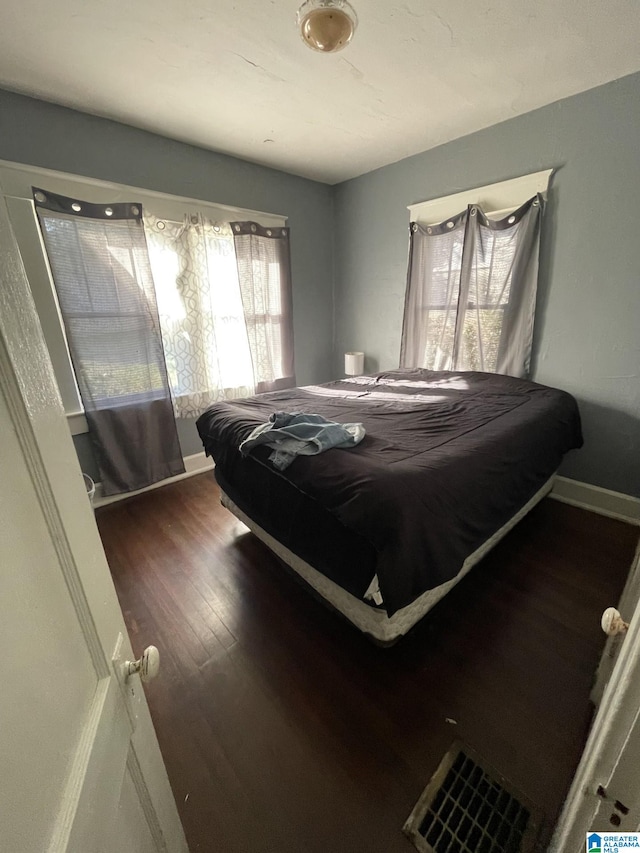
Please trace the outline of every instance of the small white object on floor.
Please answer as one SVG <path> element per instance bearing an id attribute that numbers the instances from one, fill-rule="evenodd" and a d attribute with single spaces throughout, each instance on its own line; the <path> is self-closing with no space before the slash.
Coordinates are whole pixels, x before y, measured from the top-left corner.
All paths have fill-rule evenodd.
<path id="1" fill-rule="evenodd" d="M 449 717 L 445 718 L 445 722 L 452 725 L 457 725 L 457 721 L 451 718 L 447 718 Z"/>
<path id="2" fill-rule="evenodd" d="M 189 797 L 189 795 L 191 794 L 187 793 L 184 799 L 185 804 L 188 801 Z"/>

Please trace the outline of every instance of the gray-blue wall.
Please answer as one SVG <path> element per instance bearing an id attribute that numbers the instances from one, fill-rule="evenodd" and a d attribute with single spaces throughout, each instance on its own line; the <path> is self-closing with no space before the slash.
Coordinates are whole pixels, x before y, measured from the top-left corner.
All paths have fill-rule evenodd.
<path id="1" fill-rule="evenodd" d="M 586 445 L 564 463 L 562 474 L 640 497 L 640 235 L 634 210 L 640 195 L 640 75 L 633 75 L 402 161 L 333 188 L 156 136 L 136 129 L 0 90 L 0 158 L 226 204 L 286 214 L 291 224 L 297 371 L 300 384 L 322 381 L 342 373 L 342 353 L 347 349 L 365 350 L 368 369 L 396 367 L 398 363 L 407 256 L 407 204 L 550 167 L 556 168 L 545 220 L 533 366 L 535 380 L 569 390 L 578 398 L 583 415 Z M 191 421 L 177 423 L 185 455 L 201 449 Z M 91 460 L 80 440 L 78 449 L 87 471 Z"/>
<path id="2" fill-rule="evenodd" d="M 331 378 L 333 324 L 332 190 L 329 186 L 171 140 L 124 125 L 19 95 L 0 90 L 0 159 L 23 163 L 237 207 L 282 214 L 290 219 L 296 372 L 299 384 L 320 382 Z M 179 436 L 184 455 L 189 455 L 202 449 L 193 421 L 178 421 Z M 75 440 L 83 469 L 95 477 L 96 473 L 86 436 L 79 436 Z"/>
<path id="3" fill-rule="evenodd" d="M 565 476 L 640 497 L 640 217 L 640 73 L 549 106 L 380 169 L 335 187 L 335 331 L 336 341 L 334 370 L 339 373 L 344 350 L 364 350 L 369 370 L 398 366 L 407 258 L 409 204 L 552 167 L 556 168 L 544 224 L 532 378 L 539 382 L 568 390 L 578 398 L 583 418 L 585 447 L 569 455 L 561 471 Z"/>

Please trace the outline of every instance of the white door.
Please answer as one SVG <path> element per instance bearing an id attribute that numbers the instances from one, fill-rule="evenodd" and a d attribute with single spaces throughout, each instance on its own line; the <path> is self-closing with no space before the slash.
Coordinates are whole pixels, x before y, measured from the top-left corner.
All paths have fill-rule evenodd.
<path id="1" fill-rule="evenodd" d="M 186 853 L 187 847 L 138 675 L 125 682 L 119 677 L 124 659 L 133 659 L 124 623 L 88 499 L 4 201 L 0 203 L 0 850 L 15 853 L 158 853 Z"/>
<path id="2" fill-rule="evenodd" d="M 595 707 L 599 707 L 605 689 L 609 681 L 625 636 L 618 634 L 607 639 L 597 671 L 595 680 L 590 697 Z M 640 543 L 637 551 L 617 608 L 625 619 L 629 618 L 634 611 L 640 599 Z"/>
<path id="3" fill-rule="evenodd" d="M 630 618 L 629 629 L 623 640 L 599 707 L 581 760 L 550 848 L 553 853 L 577 853 L 585 850 L 585 834 L 592 831 L 601 834 L 640 831 L 640 602 L 632 613 L 624 613 L 624 617 Z M 639 570 L 640 548 L 630 577 L 636 576 Z"/>

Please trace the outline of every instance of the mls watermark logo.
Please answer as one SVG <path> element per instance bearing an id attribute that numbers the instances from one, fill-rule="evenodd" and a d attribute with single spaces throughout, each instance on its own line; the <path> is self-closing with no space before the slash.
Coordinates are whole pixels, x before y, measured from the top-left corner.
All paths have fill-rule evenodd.
<path id="1" fill-rule="evenodd" d="M 634 850 L 640 852 L 640 833 L 614 833 L 600 834 L 593 832 L 586 835 L 586 849 L 587 853 L 627 853 Z"/>

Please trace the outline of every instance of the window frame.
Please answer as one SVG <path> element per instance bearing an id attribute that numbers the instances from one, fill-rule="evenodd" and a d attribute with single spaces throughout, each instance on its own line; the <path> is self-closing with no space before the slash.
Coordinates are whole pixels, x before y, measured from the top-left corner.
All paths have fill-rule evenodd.
<path id="1" fill-rule="evenodd" d="M 73 435 L 88 432 L 88 426 L 80 397 L 57 296 L 32 197 L 32 186 L 42 186 L 52 192 L 99 204 L 136 201 L 160 219 L 180 221 L 187 215 L 203 214 L 209 218 L 227 221 L 242 220 L 253 220 L 266 227 L 287 227 L 287 216 L 214 203 L 208 200 L 173 195 L 157 191 L 8 161 L 0 160 L 0 193 L 5 201 L 11 223 L 20 251 L 51 359 L 70 430 Z"/>
<path id="2" fill-rule="evenodd" d="M 555 170 L 548 169 L 515 178 L 408 205 L 411 222 L 417 222 L 422 225 L 431 226 L 444 222 L 448 217 L 452 217 L 466 209 L 470 205 L 478 205 L 490 218 L 501 218 L 516 209 L 528 199 L 539 193 L 546 199 L 550 180 Z"/>

